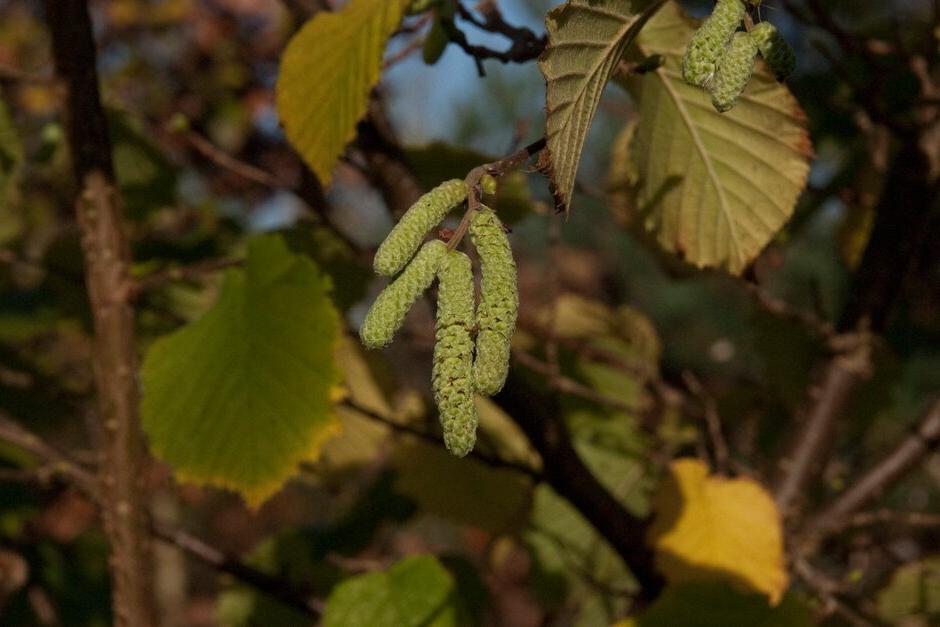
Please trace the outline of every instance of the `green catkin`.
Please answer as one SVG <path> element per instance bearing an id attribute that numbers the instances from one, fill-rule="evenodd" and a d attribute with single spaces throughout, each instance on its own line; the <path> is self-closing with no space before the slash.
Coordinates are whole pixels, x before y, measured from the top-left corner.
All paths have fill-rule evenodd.
<path id="1" fill-rule="evenodd" d="M 508 374 L 511 338 L 515 329 L 519 303 L 516 267 L 509 242 L 502 224 L 494 212 L 487 207 L 473 215 L 469 232 L 481 262 L 481 295 L 477 315 L 478 329 L 473 373 L 477 391 L 485 395 L 493 395 L 501 390 Z"/>
<path id="2" fill-rule="evenodd" d="M 755 61 L 758 51 L 757 42 L 749 33 L 741 32 L 734 35 L 726 53 L 719 62 L 711 88 L 712 104 L 716 110 L 723 113 L 728 111 L 735 106 L 739 97 L 747 85 L 752 75 Z"/>
<path id="3" fill-rule="evenodd" d="M 687 48 L 681 64 L 682 78 L 691 85 L 702 87 L 709 85 L 716 71 L 719 59 L 723 56 L 730 40 L 743 19 L 745 11 L 744 3 L 740 0 L 719 0 L 710 16 L 694 34 Z"/>
<path id="4" fill-rule="evenodd" d="M 789 44 L 774 26 L 768 22 L 761 22 L 752 29 L 751 36 L 755 39 L 760 53 L 766 61 L 768 66 L 774 74 L 778 81 L 783 81 L 794 71 L 796 64 L 795 54 Z"/>
<path id="5" fill-rule="evenodd" d="M 475 443 L 478 418 L 474 402 L 474 387 L 472 374 L 473 346 L 471 330 L 474 325 L 474 278 L 470 259 L 460 251 L 448 252 L 440 266 L 436 334 L 436 339 L 433 357 L 432 386 L 447 449 L 457 457 L 463 457 L 471 451 Z"/>
<path id="6" fill-rule="evenodd" d="M 432 283 L 447 252 L 447 245 L 439 240 L 433 240 L 424 245 L 403 272 L 379 294 L 366 316 L 360 329 L 360 336 L 364 345 L 369 348 L 380 348 L 389 344 L 416 300 Z"/>
<path id="7" fill-rule="evenodd" d="M 374 258 L 373 265 L 376 272 L 381 275 L 392 276 L 399 272 L 413 256 L 429 230 L 439 224 L 447 214 L 463 202 L 467 195 L 467 187 L 463 180 L 456 179 L 445 182 L 424 195 L 405 213 L 380 246 Z"/>

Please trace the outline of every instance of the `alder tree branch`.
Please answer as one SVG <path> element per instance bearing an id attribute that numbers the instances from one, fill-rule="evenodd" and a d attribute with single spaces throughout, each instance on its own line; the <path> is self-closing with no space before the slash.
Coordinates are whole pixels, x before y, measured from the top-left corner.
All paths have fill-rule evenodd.
<path id="1" fill-rule="evenodd" d="M 477 17 L 473 12 L 467 9 L 458 1 L 456 5 L 458 15 L 464 20 L 483 30 L 504 36 L 512 43 L 508 49 L 501 51 L 470 43 L 463 31 L 458 28 L 453 20 L 441 18 L 440 24 L 448 38 L 474 60 L 480 77 L 487 75 L 482 61 L 488 59 L 497 60 L 504 64 L 513 63 L 526 63 L 538 58 L 547 44 L 547 36 L 538 36 L 531 30 L 510 25 L 504 19 L 494 2 L 483 2 L 477 7 L 483 18 Z"/>
<path id="2" fill-rule="evenodd" d="M 147 532 L 156 538 L 181 550 L 192 557 L 218 570 L 227 574 L 267 595 L 315 618 L 320 615 L 319 604 L 310 599 L 310 595 L 296 588 L 287 581 L 258 570 L 223 552 L 185 531 L 148 518 Z M 99 477 L 22 425 L 0 409 L 0 440 L 5 441 L 35 456 L 43 465 L 41 472 L 50 472 L 68 481 L 103 509 L 110 496 L 106 497 L 101 488 Z"/>
<path id="3" fill-rule="evenodd" d="M 797 425 L 778 463 L 775 498 L 786 520 L 797 521 L 807 488 L 828 461 L 838 425 L 862 384 L 869 378 L 871 366 L 871 333 L 880 333 L 885 329 L 912 263 L 922 243 L 931 211 L 937 202 L 938 181 L 924 140 L 933 134 L 925 129 L 921 135 L 905 138 L 890 167 L 876 211 L 875 225 L 852 284 L 848 302 L 835 329 L 849 340 L 849 345 L 838 351 L 820 370 L 820 375 L 808 390 L 797 413 Z"/>
<path id="4" fill-rule="evenodd" d="M 115 183 L 106 117 L 100 100 L 94 34 L 86 0 L 45 0 L 46 18 L 51 32 L 54 66 L 66 92 L 66 120 L 73 171 L 78 188 L 76 207 L 84 256 L 86 284 L 94 323 L 93 367 L 97 392 L 98 418 L 103 444 L 100 480 L 108 498 L 101 503 L 111 553 L 112 605 L 116 624 L 123 627 L 147 627 L 155 624 L 154 605 L 143 469 L 145 452 L 138 414 L 139 399 L 134 311 L 127 298 L 130 275 L 130 249 L 123 229 L 122 200 Z"/>
<path id="5" fill-rule="evenodd" d="M 914 431 L 881 460 L 866 472 L 820 512 L 813 517 L 806 525 L 806 535 L 815 541 L 826 535 L 837 532 L 853 523 L 853 515 L 872 502 L 893 486 L 928 455 L 940 446 L 940 400 L 937 400 L 929 409 Z"/>

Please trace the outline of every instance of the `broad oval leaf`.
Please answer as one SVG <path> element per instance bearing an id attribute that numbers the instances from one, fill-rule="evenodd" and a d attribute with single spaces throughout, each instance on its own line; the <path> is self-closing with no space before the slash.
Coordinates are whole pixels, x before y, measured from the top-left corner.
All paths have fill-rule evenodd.
<path id="1" fill-rule="evenodd" d="M 709 475 L 706 465 L 695 459 L 678 459 L 671 464 L 670 473 L 662 482 L 653 497 L 652 504 L 655 516 L 648 538 L 656 553 L 655 558 L 657 568 L 671 584 L 702 581 L 724 581 L 744 590 L 766 594 L 773 606 L 779 603 L 789 582 L 784 562 L 783 535 L 780 517 L 773 499 L 759 483 L 747 478 L 729 479 Z"/>
<path id="2" fill-rule="evenodd" d="M 334 167 L 349 141 L 355 136 L 356 124 L 367 112 L 370 91 L 379 78 L 387 39 L 400 24 L 407 0 L 352 0 L 341 12 L 318 12 L 290 41 L 282 57 L 277 84 L 277 107 L 288 139 L 325 186 L 330 184 Z"/>
<path id="3" fill-rule="evenodd" d="M 639 100 L 640 119 L 631 153 L 639 179 L 638 208 L 646 217 L 646 227 L 655 232 L 661 245 L 699 267 L 722 267 L 735 274 L 741 273 L 792 216 L 795 204 L 806 183 L 812 151 L 804 113 L 788 89 L 777 82 L 761 61 L 736 108 L 722 115 L 712 108 L 707 91 L 685 84 L 679 69 L 684 50 L 698 23 L 684 14 L 674 1 L 669 3 L 647 24 L 635 42 L 643 56 L 658 54 L 665 58 L 665 64 L 653 72 L 627 80 L 627 85 Z"/>
<path id="4" fill-rule="evenodd" d="M 546 131 L 547 149 L 542 164 L 549 175 L 557 209 L 567 211 L 570 205 L 578 166 L 589 129 L 604 89 L 621 60 L 623 53 L 652 14 L 662 5 L 662 1 L 650 3 L 646 0 L 571 0 L 549 12 L 545 20 L 549 42 L 538 63 L 546 82 Z M 647 7 L 639 14 L 638 7 Z"/>
<path id="5" fill-rule="evenodd" d="M 178 479 L 239 491 L 250 505 L 259 505 L 297 471 L 298 464 L 315 456 L 322 443 L 337 430 L 333 406 L 341 376 L 333 358 L 339 335 L 339 317 L 329 298 L 329 282 L 309 258 L 290 252 L 280 236 L 266 236 L 251 241 L 244 269 L 232 269 L 227 272 L 218 302 L 204 317 L 153 343 L 141 369 L 143 390 L 142 421 L 154 453 L 172 466 Z"/>
<path id="6" fill-rule="evenodd" d="M 459 623 L 459 607 L 453 576 L 431 555 L 419 555 L 405 558 L 392 566 L 386 571 L 376 571 L 349 578 L 336 586 L 327 600 L 322 623 L 326 627 L 358 627 L 366 625 L 373 627 L 456 627 Z"/>

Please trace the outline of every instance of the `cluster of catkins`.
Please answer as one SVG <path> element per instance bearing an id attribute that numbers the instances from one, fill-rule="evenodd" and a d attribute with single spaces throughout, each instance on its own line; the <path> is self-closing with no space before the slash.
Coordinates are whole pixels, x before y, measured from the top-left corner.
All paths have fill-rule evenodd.
<path id="1" fill-rule="evenodd" d="M 422 244 L 428 231 L 440 224 L 446 215 L 465 201 L 469 190 L 463 180 L 450 180 L 420 198 L 403 216 L 379 248 L 374 259 L 374 269 L 379 275 L 397 276 L 375 300 L 360 329 L 360 336 L 365 346 L 378 349 L 389 344 L 415 301 L 438 278 L 437 313 L 432 375 L 432 384 L 446 446 L 455 455 L 461 457 L 470 452 L 475 444 L 477 423 L 474 393 L 493 395 L 502 389 L 508 373 L 511 337 L 515 327 L 519 301 L 515 263 L 504 227 L 494 212 L 485 206 L 473 214 L 468 231 L 481 263 L 480 303 L 476 306 L 474 276 L 470 258 L 438 239 Z M 496 185 L 491 177 L 485 177 L 484 188 Z"/>
<path id="2" fill-rule="evenodd" d="M 718 0 L 713 12 L 694 34 L 683 57 L 681 68 L 684 80 L 692 85 L 708 89 L 715 109 L 722 113 L 732 109 L 751 78 L 756 57 L 759 53 L 765 60 L 777 79 L 781 81 L 791 74 L 795 67 L 795 56 L 789 45 L 773 25 L 765 21 L 760 22 L 749 31 L 739 31 L 746 9 L 744 0 Z"/>

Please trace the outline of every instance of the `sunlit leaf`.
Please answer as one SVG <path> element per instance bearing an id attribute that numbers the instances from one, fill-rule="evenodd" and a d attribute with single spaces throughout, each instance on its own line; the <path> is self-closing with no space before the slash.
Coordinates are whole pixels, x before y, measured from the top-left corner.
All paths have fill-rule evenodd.
<path id="1" fill-rule="evenodd" d="M 349 141 L 354 138 L 356 124 L 367 112 L 369 93 L 379 78 L 387 39 L 400 24 L 407 0 L 353 0 L 339 12 L 318 12 L 290 41 L 282 57 L 277 86 L 277 108 L 289 140 L 324 184 L 329 185 L 334 167 Z"/>
<path id="2" fill-rule="evenodd" d="M 584 144 L 603 91 L 620 62 L 624 52 L 648 19 L 663 2 L 654 2 L 639 13 L 649 2 L 620 0 L 571 0 L 549 12 L 545 20 L 549 42 L 539 61 L 539 65 L 546 82 L 546 111 L 547 167 L 557 208 L 567 211 L 570 207 L 577 170 Z"/>
<path id="3" fill-rule="evenodd" d="M 789 582 L 784 560 L 783 537 L 779 513 L 772 498 L 760 484 L 748 478 L 729 479 L 708 475 L 708 469 L 701 461 L 694 459 L 679 459 L 672 463 L 669 475 L 662 481 L 653 498 L 654 521 L 649 531 L 649 540 L 656 552 L 656 566 L 671 583 L 695 581 L 724 581 L 742 589 L 766 594 L 772 604 L 778 604 Z"/>
<path id="4" fill-rule="evenodd" d="M 350 578 L 336 586 L 327 600 L 323 620 L 324 627 L 360 627 L 366 625 L 373 627 L 451 627 L 460 624 L 453 576 L 432 556 L 423 555 L 405 558 L 387 570 L 372 572 Z"/>
<path id="5" fill-rule="evenodd" d="M 736 591 L 726 584 L 715 582 L 697 582 L 670 586 L 650 607 L 637 617 L 617 622 L 614 627 L 716 627 L 742 626 L 753 627 L 809 627 L 814 624 L 810 610 L 799 598 L 789 595 L 776 607 L 769 606 L 765 597 L 757 594 L 744 594 Z"/>
<path id="6" fill-rule="evenodd" d="M 334 358 L 340 320 L 329 298 L 329 283 L 309 258 L 291 253 L 279 236 L 266 236 L 250 242 L 245 268 L 228 270 L 218 303 L 203 317 L 152 344 L 141 371 L 143 389 L 142 420 L 154 453 L 172 466 L 177 477 L 184 481 L 217 486 L 239 491 L 250 504 L 257 505 L 273 493 L 296 471 L 299 463 L 315 456 L 322 442 L 337 431 L 332 408 L 340 377 Z"/>
<path id="7" fill-rule="evenodd" d="M 637 200 L 647 228 L 655 233 L 661 245 L 699 267 L 720 267 L 738 275 L 790 219 L 798 197 L 805 186 L 812 152 L 804 113 L 788 89 L 776 81 L 761 62 L 735 110 L 721 115 L 714 110 L 705 91 L 685 84 L 680 75 L 679 63 L 697 22 L 686 16 L 674 1 L 669 3 L 648 23 L 636 40 L 641 55 L 662 54 L 666 64 L 652 72 L 632 78 L 626 82 L 639 101 L 640 122 L 633 145 L 633 157 L 640 180 Z"/>

